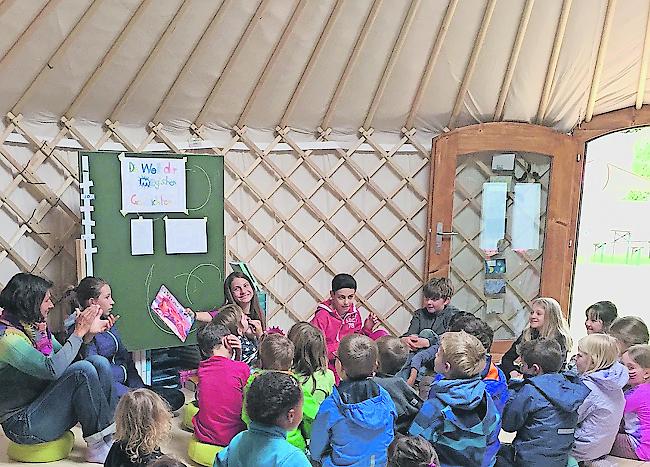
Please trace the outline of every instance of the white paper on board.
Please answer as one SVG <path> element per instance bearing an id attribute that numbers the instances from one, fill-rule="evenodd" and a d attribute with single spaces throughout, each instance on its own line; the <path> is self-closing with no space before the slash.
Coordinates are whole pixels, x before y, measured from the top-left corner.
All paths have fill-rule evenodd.
<path id="1" fill-rule="evenodd" d="M 165 227 L 166 249 L 166 254 L 194 253 L 207 253 L 207 218 L 189 219 L 175 219 L 165 218 Z"/>
<path id="2" fill-rule="evenodd" d="M 528 250 L 540 248 L 540 224 L 541 202 L 541 184 L 537 183 L 518 183 L 515 185 L 514 198 L 512 236 L 512 248 L 515 250 Z"/>
<path id="3" fill-rule="evenodd" d="M 508 184 L 504 182 L 487 182 L 483 184 L 482 198 L 481 221 L 480 248 L 483 250 L 497 250 L 497 245 L 499 241 L 505 237 L 506 203 Z"/>
<path id="4" fill-rule="evenodd" d="M 132 219 L 130 224 L 131 236 L 131 253 L 133 256 L 142 255 L 150 255 L 154 254 L 153 241 L 153 220 L 151 219 L 137 218 L 139 219 Z"/>
<path id="5" fill-rule="evenodd" d="M 137 213 L 182 212 L 187 213 L 186 194 L 186 158 L 134 157 L 125 157 L 122 153 L 119 157 L 120 163 L 121 191 L 122 205 L 121 211 L 124 215 L 128 213 Z"/>

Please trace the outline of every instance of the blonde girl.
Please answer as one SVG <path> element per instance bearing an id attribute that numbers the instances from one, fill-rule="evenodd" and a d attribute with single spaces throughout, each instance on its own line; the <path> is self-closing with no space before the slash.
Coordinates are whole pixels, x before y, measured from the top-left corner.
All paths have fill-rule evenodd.
<path id="1" fill-rule="evenodd" d="M 104 467 L 142 467 L 163 456 L 159 445 L 168 438 L 171 432 L 172 414 L 167 403 L 160 396 L 148 389 L 137 389 L 128 392 L 121 398 L 116 408 L 115 417 L 116 430 L 115 441 L 105 461 Z"/>
<path id="2" fill-rule="evenodd" d="M 571 455 L 577 460 L 583 462 L 591 462 L 607 455 L 613 446 L 623 414 L 625 403 L 623 388 L 629 380 L 627 368 L 618 361 L 618 348 L 616 339 L 610 335 L 596 333 L 587 336 L 579 341 L 576 359 L 576 368 L 581 376 L 581 380 L 591 391 L 578 410 L 578 424 L 575 431 L 575 443 Z"/>
<path id="3" fill-rule="evenodd" d="M 568 350 L 572 345 L 572 340 L 570 336 L 568 323 L 564 317 L 559 303 L 555 299 L 548 297 L 543 297 L 533 300 L 528 324 L 520 336 L 502 358 L 500 367 L 508 379 L 511 377 L 511 373 L 517 369 L 514 362 L 519 358 L 519 346 L 524 343 L 541 337 L 556 340 L 560 345 L 565 361 Z"/>
<path id="4" fill-rule="evenodd" d="M 616 319 L 611 325 L 609 330 L 609 334 L 615 337 L 618 342 L 620 356 L 623 355 L 630 346 L 640 344 L 648 344 L 649 340 L 649 333 L 648 328 L 642 319 L 635 316 L 627 316 Z"/>
<path id="5" fill-rule="evenodd" d="M 622 425 L 623 431 L 617 435 L 611 454 L 615 456 L 646 461 L 650 460 L 650 344 L 632 345 L 622 356 L 622 362 L 629 370 L 629 388 L 625 393 L 624 423 Z"/>
<path id="6" fill-rule="evenodd" d="M 262 336 L 262 332 L 261 328 L 257 327 L 252 335 L 248 332 L 251 327 L 248 316 L 244 314 L 241 308 L 235 304 L 230 304 L 222 307 L 212 321 L 213 323 L 223 325 L 234 335 L 239 336 L 241 343 L 241 360 L 249 365 L 253 365 L 257 361 L 259 340 Z"/>

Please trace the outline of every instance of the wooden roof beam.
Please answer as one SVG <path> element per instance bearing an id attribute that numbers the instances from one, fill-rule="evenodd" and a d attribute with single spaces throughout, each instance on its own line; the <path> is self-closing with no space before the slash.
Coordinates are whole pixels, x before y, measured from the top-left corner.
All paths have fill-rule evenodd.
<path id="1" fill-rule="evenodd" d="M 280 38 L 266 63 L 261 75 L 248 98 L 244 108 L 237 121 L 236 126 L 241 127 L 246 126 L 246 121 L 256 97 L 268 78 L 268 73 L 272 70 L 289 38 L 306 4 L 306 0 L 299 0 L 297 5 L 283 31 Z"/>
<path id="2" fill-rule="evenodd" d="M 505 103 L 507 98 L 514 74 L 523 42 L 531 15 L 535 0 L 527 0 L 523 10 L 513 46 L 500 92 L 493 119 L 493 121 L 500 121 L 503 119 Z"/>
<path id="3" fill-rule="evenodd" d="M 463 78 L 450 118 L 448 126 L 449 129 L 454 129 L 456 121 L 460 113 L 464 99 L 472 79 L 481 49 L 484 43 L 487 32 L 496 4 L 496 0 L 490 0 L 486 6 L 481 25 Z"/>
<path id="4" fill-rule="evenodd" d="M 1 65 L 6 56 L 13 52 L 17 50 L 18 43 L 22 40 L 24 35 L 31 31 L 32 26 L 43 14 L 45 9 L 48 7 L 49 3 L 45 3 L 41 9 L 32 17 L 27 26 L 18 36 L 11 45 L 7 48 L 5 53 L 0 58 L 0 65 Z M 0 7 L 0 15 L 5 14 L 5 12 L 9 7 L 11 5 L 10 2 L 4 2 Z"/>
<path id="5" fill-rule="evenodd" d="M 596 63 L 587 104 L 587 108 L 585 117 L 585 121 L 588 122 L 592 119 L 603 67 L 613 20 L 613 18 L 617 0 L 609 0 L 608 3 L 599 46 Z"/>
<path id="6" fill-rule="evenodd" d="M 17 114 L 21 113 L 21 108 L 24 103 L 31 95 L 34 89 L 34 85 L 40 76 L 47 70 L 51 69 L 53 61 L 68 48 L 83 28 L 83 27 L 93 15 L 101 4 L 101 2 L 92 2 L 90 6 L 88 7 L 70 30 L 56 49 L 33 78 L 19 99 L 12 108 L 12 113 Z"/>
<path id="7" fill-rule="evenodd" d="M 363 125 L 364 128 L 370 128 L 376 112 L 381 101 L 382 97 L 395 65 L 403 47 L 405 41 L 407 37 L 420 4 L 420 0 L 411 0 L 408 12 L 397 39 L 394 45 L 389 59 L 384 70 L 381 80 L 376 89 L 372 100 L 371 105 Z"/>
<path id="8" fill-rule="evenodd" d="M 319 55 L 331 32 L 340 12 L 344 0 L 336 0 L 336 1 L 327 21 L 311 54 L 306 66 L 303 71 L 296 87 L 285 109 L 279 125 L 282 128 L 286 127 L 290 118 L 292 115 L 299 98 L 304 90 L 306 83 L 312 72 L 314 66 Z"/>
<path id="9" fill-rule="evenodd" d="M 194 124 L 198 129 L 203 122 L 203 119 L 206 113 L 212 106 L 215 98 L 222 85 L 222 77 L 227 75 L 241 53 L 242 48 L 247 42 L 269 4 L 269 0 L 261 0 L 251 18 L 245 30 L 229 56 L 223 69 L 217 77 L 212 89 L 197 116 L 194 120 Z"/>
<path id="10" fill-rule="evenodd" d="M 536 118 L 536 123 L 541 124 L 545 116 L 548 106 L 550 97 L 550 93 L 555 74 L 560 53 L 572 4 L 572 0 L 564 0 L 558 24 L 551 54 L 548 65 L 541 98 Z"/>
<path id="11" fill-rule="evenodd" d="M 203 42 L 205 36 L 215 28 L 222 20 L 227 8 L 232 2 L 232 0 L 223 0 L 204 29 L 194 46 L 188 57 L 171 85 L 166 92 L 161 101 L 151 121 L 157 123 L 161 116 L 167 108 L 170 98 L 174 96 L 177 86 L 191 69 L 195 54 Z"/>
<path id="12" fill-rule="evenodd" d="M 378 12 L 383 0 L 374 0 L 373 4 L 366 19 L 355 44 L 352 52 L 347 62 L 343 72 L 338 82 L 338 84 L 330 101 L 320 127 L 325 130 L 329 127 L 330 122 L 339 100 L 342 92 L 356 63 L 370 30 L 376 19 Z"/>
<path id="13" fill-rule="evenodd" d="M 132 15 L 102 58 L 99 65 L 91 74 L 85 82 L 81 89 L 73 99 L 67 110 L 63 114 L 68 120 L 74 117 L 80 105 L 85 99 L 88 92 L 98 77 L 102 74 L 106 67 L 112 60 L 114 54 L 119 50 L 126 39 L 141 17 L 143 16 L 147 6 L 153 1 L 151 0 L 144 0 Z"/>
<path id="14" fill-rule="evenodd" d="M 156 42 L 153 48 L 136 74 L 122 94 L 118 102 L 109 116 L 109 120 L 118 121 L 121 113 L 137 88 L 136 83 L 140 83 L 139 82 L 153 64 L 174 31 L 177 23 L 184 15 L 192 3 L 187 0 L 183 0 L 179 8 L 171 19 L 167 24 L 162 34 Z"/>
<path id="15" fill-rule="evenodd" d="M 650 53 L 650 4 L 648 10 L 648 14 L 646 22 L 644 44 L 641 63 L 635 106 L 637 110 L 642 108 L 645 94 L 645 89 L 648 71 L 648 56 Z"/>
<path id="16" fill-rule="evenodd" d="M 436 63 L 458 3 L 458 0 L 450 0 L 447 7 L 444 17 L 439 28 L 424 71 L 420 80 L 416 93 L 412 102 L 410 111 L 404 126 L 407 130 L 413 127 L 414 120 L 420 107 L 424 94 L 428 86 L 434 68 Z"/>

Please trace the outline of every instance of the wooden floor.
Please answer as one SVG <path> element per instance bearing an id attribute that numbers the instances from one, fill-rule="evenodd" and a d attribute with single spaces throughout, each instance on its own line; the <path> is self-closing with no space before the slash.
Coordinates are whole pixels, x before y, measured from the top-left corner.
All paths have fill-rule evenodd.
<path id="1" fill-rule="evenodd" d="M 173 431 L 171 439 L 163 448 L 163 452 L 173 456 L 187 464 L 192 466 L 199 465 L 192 462 L 187 456 L 187 447 L 191 434 L 185 431 L 180 428 L 181 417 L 176 417 L 173 421 Z M 97 467 L 98 464 L 88 464 L 83 461 L 83 457 L 85 446 L 79 427 L 75 427 L 73 431 L 75 435 L 75 446 L 70 457 L 61 461 L 48 464 L 48 466 L 57 467 L 81 467 L 79 466 Z M 609 457 L 612 466 L 627 467 L 634 467 L 645 466 L 650 467 L 650 462 L 641 462 Z M 7 438 L 2 434 L 0 437 L 0 465 L 16 465 L 17 463 L 9 460 L 6 455 Z M 504 433 L 502 439 L 506 441 L 512 438 L 510 434 Z"/>
<path id="2" fill-rule="evenodd" d="M 177 416 L 172 420 L 173 428 L 171 438 L 163 447 L 163 452 L 174 457 L 191 466 L 197 466 L 199 465 L 190 460 L 187 454 L 187 447 L 192 434 L 181 429 L 181 417 Z M 78 467 L 82 466 L 97 467 L 99 464 L 90 464 L 84 462 L 85 443 L 79 426 L 72 429 L 75 436 L 75 444 L 72 453 L 67 459 L 60 461 L 47 464 L 50 467 Z M 639 467 L 641 466 L 650 467 L 650 462 L 644 462 L 634 461 L 612 457 L 609 457 L 612 467 L 616 466 L 621 467 Z M 0 466 L 20 464 L 8 459 L 6 453 L 8 440 L 0 431 Z M 500 439 L 504 442 L 509 442 L 513 439 L 514 434 L 502 432 Z M 194 395 L 190 391 L 184 390 L 186 396 L 186 400 L 194 400 Z"/>

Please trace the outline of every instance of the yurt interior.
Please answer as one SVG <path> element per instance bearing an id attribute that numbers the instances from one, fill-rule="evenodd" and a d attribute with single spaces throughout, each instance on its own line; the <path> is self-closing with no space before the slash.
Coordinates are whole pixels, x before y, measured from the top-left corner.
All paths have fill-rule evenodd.
<path id="1" fill-rule="evenodd" d="M 618 318 L 633 316 L 650 325 L 650 305 L 644 294 L 650 278 L 650 0 L 0 0 L 0 290 L 23 272 L 49 280 L 53 306 L 43 336 L 64 336 L 75 330 L 88 302 L 71 309 L 67 296 L 87 276 L 101 277 L 112 293 L 112 318 L 102 320 L 119 331 L 144 385 L 181 389 L 188 405 L 194 401 L 201 355 L 197 348 L 197 330 L 225 303 L 240 303 L 227 278 L 234 271 L 245 273 L 269 332 L 286 334 L 297 322 L 312 321 L 323 301 L 336 296 L 332 279 L 341 272 L 354 277 L 354 309 L 384 334 L 403 337 L 419 310 L 427 310 L 426 284 L 433 278 L 449 278 L 452 290 L 449 304 L 486 322 L 495 334 L 490 353 L 495 364 L 528 331 L 539 297 L 553 298 L 570 330 L 567 360 L 577 353 L 593 303 L 613 302 Z M 16 407 L 0 402 L 0 466 L 26 461 L 11 451 L 27 446 L 27 462 L 45 439 L 26 443 L 14 437 Z M 161 451 L 187 465 L 210 465 L 187 450 L 191 440 L 184 407 L 176 410 Z M 629 458 L 605 454 L 597 459 L 568 458 L 582 466 L 650 466 L 650 443 L 628 441 Z M 0 375 L 17 368 L 1 338 L 14 330 L 14 315 L 7 305 L 0 315 Z M 51 462 L 52 466 L 85 465 L 86 433 L 77 423 L 73 450 Z M 57 345 L 50 355 L 34 344 L 33 352 L 47 362 L 56 358 Z M 650 437 L 650 406 L 646 401 L 645 425 L 645 438 Z M 520 436 L 501 430 L 502 447 Z M 627 437 L 628 398 L 619 434 Z M 168 303 L 181 318 L 166 314 Z"/>

